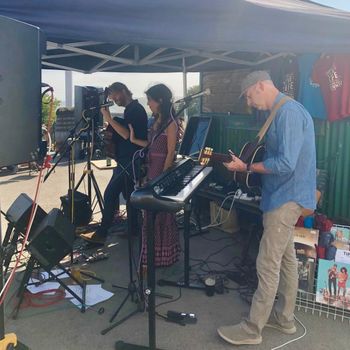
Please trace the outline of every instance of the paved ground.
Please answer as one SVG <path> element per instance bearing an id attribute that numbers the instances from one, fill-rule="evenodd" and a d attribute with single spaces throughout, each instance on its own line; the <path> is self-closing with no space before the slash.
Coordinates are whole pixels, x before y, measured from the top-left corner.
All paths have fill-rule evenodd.
<path id="1" fill-rule="evenodd" d="M 34 350 L 48 349 L 53 350 L 77 350 L 114 349 L 114 342 L 121 340 L 146 345 L 148 340 L 147 313 L 139 313 L 105 335 L 101 335 L 100 331 L 109 325 L 109 319 L 124 297 L 126 292 L 113 288 L 111 284 L 128 285 L 127 245 L 125 239 L 119 238 L 117 234 L 111 234 L 104 250 L 110 253 L 110 259 L 89 265 L 88 268 L 96 272 L 98 276 L 105 279 L 104 288 L 116 293 L 111 299 L 90 309 L 84 315 L 67 300 L 47 308 L 28 308 L 21 310 L 18 319 L 13 320 L 9 315 L 13 306 L 13 300 L 8 300 L 6 307 L 6 332 L 14 331 L 21 341 Z M 164 313 L 168 310 L 195 312 L 198 318 L 198 323 L 194 325 L 180 326 L 157 318 L 157 344 L 159 348 L 170 350 L 184 349 L 199 350 L 223 350 L 236 348 L 221 340 L 216 333 L 216 328 L 221 325 L 237 323 L 243 313 L 248 311 L 249 307 L 242 299 L 237 291 L 230 290 L 229 292 L 208 298 L 203 291 L 193 290 L 182 290 L 181 297 L 178 301 L 158 308 L 159 312 Z M 284 349 L 310 350 L 348 349 L 350 340 L 349 322 L 317 315 L 302 310 L 296 312 L 297 317 L 303 322 L 307 329 L 307 335 L 300 340 L 284 347 Z M 237 252 L 237 239 L 218 231 L 213 231 L 201 237 L 191 239 L 191 258 L 204 259 L 212 253 L 224 249 L 209 260 L 223 263 L 228 263 Z M 0 195 L 1 207 L 5 211 L 22 191 L 33 197 L 37 175 L 28 176 L 28 172 L 22 172 L 15 175 L 0 177 Z M 60 205 L 59 197 L 67 192 L 67 166 L 60 166 L 42 187 L 39 203 L 46 211 Z M 295 337 L 282 335 L 277 331 L 266 329 L 263 333 L 263 343 L 258 346 L 243 346 L 239 349 L 271 349 L 292 339 Z M 157 272 L 159 277 L 181 278 L 182 274 L 182 262 L 169 269 L 162 269 Z M 109 171 L 95 171 L 102 192 L 105 187 L 110 175 Z M 180 290 L 170 287 L 162 287 L 157 290 L 178 297 Z M 133 303 L 127 302 L 119 317 L 123 317 L 136 307 Z M 81 175 L 83 167 L 80 163 L 76 168 L 76 178 Z M 96 312 L 102 305 L 105 310 L 102 316 Z M 303 335 L 303 328 L 298 326 L 297 336 Z M 219 265 L 212 263 L 210 268 L 219 269 Z M 165 299 L 157 298 L 157 303 L 162 303 Z M 3 233 L 6 224 L 2 217 Z M 15 280 L 21 279 L 19 273 Z M 198 265 L 192 272 L 198 271 Z M 231 283 L 229 287 L 237 287 Z M 95 219 L 100 219 L 96 214 Z"/>

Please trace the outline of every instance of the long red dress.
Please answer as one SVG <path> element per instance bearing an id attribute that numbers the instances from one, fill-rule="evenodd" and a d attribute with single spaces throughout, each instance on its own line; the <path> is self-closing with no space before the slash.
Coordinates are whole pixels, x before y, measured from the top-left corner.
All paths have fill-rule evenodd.
<path id="1" fill-rule="evenodd" d="M 156 216 L 154 227 L 155 243 L 155 266 L 158 267 L 171 265 L 177 261 L 180 253 L 179 235 L 176 223 L 175 214 L 164 212 L 159 212 Z M 147 177 L 149 181 L 160 175 L 163 171 L 168 150 L 167 149 L 167 133 L 162 133 L 152 144 L 149 149 L 147 158 L 148 166 Z M 142 248 L 141 252 L 143 265 L 147 263 L 147 224 L 151 217 L 150 212 L 145 209 L 142 231 Z M 151 128 L 149 135 L 149 139 L 152 140 L 156 132 Z"/>

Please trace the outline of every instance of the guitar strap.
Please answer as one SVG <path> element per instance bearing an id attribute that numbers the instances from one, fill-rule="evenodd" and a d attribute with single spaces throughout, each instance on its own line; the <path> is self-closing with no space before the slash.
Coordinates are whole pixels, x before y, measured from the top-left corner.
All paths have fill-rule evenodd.
<path id="1" fill-rule="evenodd" d="M 287 96 L 284 96 L 273 108 L 271 111 L 269 116 L 257 135 L 258 144 L 260 144 L 260 143 L 264 137 L 270 126 L 275 117 L 277 112 L 281 106 L 289 100 L 291 100 L 291 98 Z"/>

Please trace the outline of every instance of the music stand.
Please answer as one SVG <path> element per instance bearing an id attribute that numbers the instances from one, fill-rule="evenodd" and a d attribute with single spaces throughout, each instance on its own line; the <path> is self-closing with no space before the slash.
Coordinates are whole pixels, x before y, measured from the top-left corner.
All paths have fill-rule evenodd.
<path id="1" fill-rule="evenodd" d="M 200 152 L 206 145 L 207 138 L 211 125 L 212 121 L 212 117 L 208 116 L 200 116 L 196 117 L 191 117 L 188 122 L 178 153 L 179 155 L 184 156 L 188 156 L 192 158 L 198 158 Z"/>

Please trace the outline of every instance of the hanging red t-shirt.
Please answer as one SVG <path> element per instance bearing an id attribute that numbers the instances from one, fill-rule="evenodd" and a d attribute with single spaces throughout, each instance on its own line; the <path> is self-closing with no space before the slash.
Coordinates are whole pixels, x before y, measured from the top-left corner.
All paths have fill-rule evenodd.
<path id="1" fill-rule="evenodd" d="M 350 116 L 350 55 L 344 55 L 330 55 L 320 58 L 315 64 L 313 69 L 312 78 L 313 82 L 319 84 L 321 89 L 326 106 L 328 120 L 333 121 L 341 119 Z"/>

